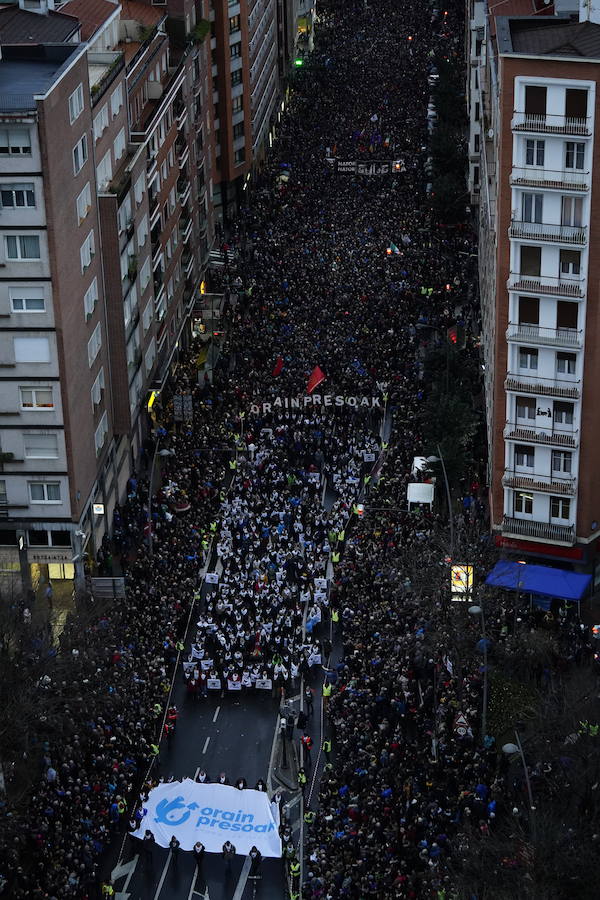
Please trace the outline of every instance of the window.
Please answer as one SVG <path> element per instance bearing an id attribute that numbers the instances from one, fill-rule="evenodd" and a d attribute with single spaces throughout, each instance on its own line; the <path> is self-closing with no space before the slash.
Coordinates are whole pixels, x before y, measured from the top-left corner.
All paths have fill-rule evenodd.
<path id="1" fill-rule="evenodd" d="M 583 219 L 583 202 L 582 198 L 563 196 L 561 203 L 561 225 L 566 226 L 581 226 Z"/>
<path id="2" fill-rule="evenodd" d="M 101 325 L 99 322 L 94 330 L 92 336 L 88 342 L 88 359 L 90 367 L 92 366 L 99 352 L 102 343 L 101 332 Z"/>
<path id="3" fill-rule="evenodd" d="M 9 502 L 8 501 L 6 486 L 6 480 L 0 480 L 0 504 L 5 505 Z"/>
<path id="4" fill-rule="evenodd" d="M 83 274 L 90 265 L 94 257 L 95 249 L 94 231 L 92 229 L 86 238 L 80 249 L 80 254 L 81 270 Z"/>
<path id="5" fill-rule="evenodd" d="M 9 287 L 9 295 L 11 303 L 11 309 L 13 313 L 26 312 L 31 313 L 45 312 L 45 304 L 44 291 L 43 287 L 35 286 L 26 286 L 20 287 L 16 286 L 14 287 Z"/>
<path id="6" fill-rule="evenodd" d="M 534 466 L 534 448 L 522 445 L 516 445 L 514 453 L 515 466 L 533 468 Z"/>
<path id="7" fill-rule="evenodd" d="M 72 125 L 82 112 L 84 107 L 84 97 L 82 84 L 79 84 L 76 90 L 70 95 L 68 103 L 69 103 L 69 108 L 70 122 Z"/>
<path id="8" fill-rule="evenodd" d="M 101 191 L 108 185 L 112 178 L 112 163 L 110 149 L 101 160 L 96 169 L 97 183 L 98 190 Z"/>
<path id="9" fill-rule="evenodd" d="M 14 337 L 14 344 L 15 362 L 20 363 L 36 363 L 41 364 L 50 362 L 50 343 L 48 337 Z"/>
<path id="10" fill-rule="evenodd" d="M 556 355 L 556 369 L 557 373 L 574 375 L 576 371 L 576 356 L 574 353 L 558 352 Z"/>
<path id="11" fill-rule="evenodd" d="M 555 424 L 562 424 L 573 425 L 574 409 L 573 403 L 554 401 L 553 418 Z"/>
<path id="12" fill-rule="evenodd" d="M 143 311 L 142 319 L 144 335 L 148 331 L 151 325 L 153 316 L 153 302 L 151 297 Z"/>
<path id="13" fill-rule="evenodd" d="M 88 182 L 77 198 L 76 205 L 78 225 L 82 223 L 91 210 L 91 196 L 90 183 Z"/>
<path id="14" fill-rule="evenodd" d="M 541 270 L 541 247 L 529 246 L 522 245 L 520 248 L 520 274 L 539 278 Z"/>
<path id="15" fill-rule="evenodd" d="M 539 298 L 532 298 L 520 296 L 518 303 L 518 320 L 520 325 L 539 326 Z"/>
<path id="16" fill-rule="evenodd" d="M 138 249 L 144 246 L 148 236 L 149 231 L 148 222 L 148 218 L 146 214 L 141 221 L 138 227 L 137 232 L 137 243 Z"/>
<path id="17" fill-rule="evenodd" d="M 139 205 L 142 201 L 145 189 L 145 179 L 143 174 L 138 177 L 135 183 L 134 190 L 135 204 Z"/>
<path id="18" fill-rule="evenodd" d="M 38 235 L 5 235 L 6 259 L 19 261 L 24 260 L 40 260 L 40 239 Z"/>
<path id="19" fill-rule="evenodd" d="M 572 453 L 568 451 L 558 450 L 552 450 L 552 471 L 554 472 L 570 474 L 572 470 Z"/>
<path id="20" fill-rule="evenodd" d="M 533 494 L 522 492 L 515 492 L 514 497 L 514 512 L 522 514 L 532 515 L 533 511 Z"/>
<path id="21" fill-rule="evenodd" d="M 142 293 L 146 288 L 150 280 L 150 260 L 148 257 L 144 262 L 141 269 L 140 274 L 140 284 Z"/>
<path id="22" fill-rule="evenodd" d="M 536 414 L 536 407 L 535 400 L 531 398 L 521 397 L 517 397 L 516 404 L 516 410 L 517 418 L 520 419 L 535 420 Z"/>
<path id="23" fill-rule="evenodd" d="M 105 103 L 93 120 L 93 127 L 94 139 L 97 141 L 102 135 L 108 126 L 109 125 L 108 104 Z"/>
<path id="24" fill-rule="evenodd" d="M 74 174 L 78 174 L 81 169 L 87 160 L 88 156 L 87 136 L 84 134 L 72 150 Z"/>
<path id="25" fill-rule="evenodd" d="M 234 114 L 239 112 L 243 110 L 243 95 L 239 95 L 239 96 L 232 98 L 232 113 Z"/>
<path id="26" fill-rule="evenodd" d="M 242 70 L 241 68 L 231 72 L 231 86 L 234 87 L 242 83 L 243 77 Z"/>
<path id="27" fill-rule="evenodd" d="M 581 270 L 581 257 L 579 251 L 567 250 L 560 249 L 560 273 L 568 275 L 579 275 Z"/>
<path id="28" fill-rule="evenodd" d="M 94 278 L 84 295 L 84 313 L 86 318 L 90 318 L 94 312 L 95 306 L 98 300 L 98 286 L 97 279 L 95 276 Z"/>
<path id="29" fill-rule="evenodd" d="M 240 15 L 235 15 L 229 18 L 229 33 L 232 34 L 240 30 Z"/>
<path id="30" fill-rule="evenodd" d="M 95 443 L 96 453 L 99 454 L 105 442 L 108 431 L 108 422 L 107 413 L 106 410 L 103 414 L 99 424 L 95 431 Z"/>
<path id="31" fill-rule="evenodd" d="M 115 161 L 119 160 L 124 153 L 126 144 L 125 139 L 125 130 L 126 129 L 122 128 L 117 135 L 114 142 L 114 155 Z"/>
<path id="32" fill-rule="evenodd" d="M 47 459 L 54 459 L 58 458 L 58 438 L 56 434 L 44 434 L 32 433 L 23 435 L 24 447 L 24 458 Z"/>
<path id="33" fill-rule="evenodd" d="M 111 113 L 114 118 L 117 115 L 123 105 L 123 87 L 121 83 L 117 88 L 111 95 L 110 99 Z"/>
<path id="34" fill-rule="evenodd" d="M 550 502 L 551 518 L 555 519 L 570 520 L 570 509 L 571 503 L 570 499 L 561 497 L 551 497 Z"/>
<path id="35" fill-rule="evenodd" d="M 588 97 L 588 90 L 580 89 L 567 88 L 565 92 L 565 115 L 567 119 L 584 119 L 587 117 Z"/>
<path id="36" fill-rule="evenodd" d="M 21 408 L 25 410 L 32 409 L 41 409 L 45 410 L 54 409 L 53 392 L 52 387 L 45 387 L 31 388 L 19 387 Z"/>
<path id="37" fill-rule="evenodd" d="M 0 155 L 31 155 L 31 139 L 29 130 L 24 128 L 0 128 Z"/>
<path id="38" fill-rule="evenodd" d="M 239 138 L 244 137 L 244 122 L 236 123 L 233 128 L 233 136 L 234 140 Z"/>
<path id="39" fill-rule="evenodd" d="M 237 42 L 230 46 L 230 54 L 231 58 L 241 58 L 242 47 L 241 42 Z"/>
<path id="40" fill-rule="evenodd" d="M 154 338 L 153 338 L 145 354 L 145 365 L 146 373 L 150 374 L 155 361 L 156 353 L 156 343 Z"/>
<path id="41" fill-rule="evenodd" d="M 526 152 L 525 159 L 526 165 L 544 166 L 545 150 L 545 140 L 527 139 L 526 142 Z"/>
<path id="42" fill-rule="evenodd" d="M 545 118 L 546 108 L 547 88 L 544 86 L 539 86 L 527 85 L 525 88 L 525 112 L 528 118 L 530 116 Z"/>
<path id="43" fill-rule="evenodd" d="M 60 482 L 28 482 L 30 503 L 61 503 L 61 497 Z"/>
<path id="44" fill-rule="evenodd" d="M 474 137 L 474 152 L 475 154 L 479 154 L 480 150 L 480 134 L 475 132 Z"/>
<path id="45" fill-rule="evenodd" d="M 171 216 L 175 209 L 176 203 L 176 189 L 174 185 L 169 192 L 168 202 L 169 214 Z"/>
<path id="46" fill-rule="evenodd" d="M 23 208 L 27 207 L 31 208 L 35 208 L 35 196 L 33 183 L 15 183 L 13 184 L 4 184 L 0 185 L 0 203 L 3 208 Z"/>
<path id="47" fill-rule="evenodd" d="M 585 159 L 585 144 L 581 142 L 566 141 L 565 144 L 565 168 L 570 169 L 576 169 L 583 170 Z"/>
<path id="48" fill-rule="evenodd" d="M 102 397 L 102 392 L 105 388 L 104 370 L 102 366 L 92 386 L 90 394 L 91 398 L 92 408 L 95 412 L 96 407 L 100 404 Z"/>
<path id="49" fill-rule="evenodd" d="M 531 193 L 525 192 L 522 196 L 522 222 L 539 223 L 543 221 L 542 217 L 543 201 L 543 194 Z"/>
<path id="50" fill-rule="evenodd" d="M 524 347 L 519 347 L 519 368 L 523 369 L 536 370 L 538 369 L 538 350 L 536 349 Z"/>
<path id="51" fill-rule="evenodd" d="M 236 150 L 234 156 L 234 161 L 235 165 L 241 165 L 245 160 L 245 148 L 241 148 Z"/>

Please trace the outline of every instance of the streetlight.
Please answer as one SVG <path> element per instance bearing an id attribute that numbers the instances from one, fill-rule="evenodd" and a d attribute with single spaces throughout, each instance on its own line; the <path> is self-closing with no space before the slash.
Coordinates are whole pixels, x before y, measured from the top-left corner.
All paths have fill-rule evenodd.
<path id="1" fill-rule="evenodd" d="M 426 462 L 435 463 L 440 462 L 441 464 L 444 478 L 449 514 L 450 536 L 450 555 L 453 556 L 454 550 L 454 528 L 452 504 L 450 489 L 445 464 L 439 445 L 437 445 L 438 456 L 430 456 L 426 458 Z"/>
<path id="2" fill-rule="evenodd" d="M 477 605 L 473 605 L 468 608 L 468 613 L 473 616 L 481 616 L 481 624 L 483 647 L 483 660 L 484 670 L 483 689 L 482 712 L 482 722 L 481 726 L 482 734 L 482 741 L 484 741 L 487 733 L 487 715 L 488 693 L 488 645 L 486 633 L 484 610 L 482 606 Z"/>
<path id="3" fill-rule="evenodd" d="M 534 804 L 530 778 L 519 734 L 515 728 L 515 735 L 516 743 L 508 742 L 502 746 L 502 750 L 507 756 L 517 754 L 520 756 L 522 764 L 528 795 L 530 815 L 530 822 L 532 837 L 535 838 L 535 820 L 534 815 L 536 808 Z"/>

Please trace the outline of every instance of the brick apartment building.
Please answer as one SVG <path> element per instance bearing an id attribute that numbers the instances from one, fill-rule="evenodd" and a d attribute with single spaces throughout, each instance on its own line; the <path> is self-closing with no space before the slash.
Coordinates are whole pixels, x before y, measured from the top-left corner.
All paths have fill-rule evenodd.
<path id="1" fill-rule="evenodd" d="M 597 89 L 600 55 L 600 15 L 593 5 L 583 4 L 581 12 L 566 0 L 551 6 L 508 0 L 490 7 L 488 14 L 472 5 L 470 38 L 471 190 L 480 203 L 480 285 L 483 322 L 482 339 L 488 431 L 491 521 L 498 545 L 523 556 L 560 560 L 593 569 L 600 530 L 600 485 L 592 476 L 599 423 L 595 393 L 600 359 L 597 349 L 600 339 L 597 305 L 600 277 L 600 263 L 590 250 L 598 239 L 600 226 L 593 188 L 600 148 L 596 127 Z"/>

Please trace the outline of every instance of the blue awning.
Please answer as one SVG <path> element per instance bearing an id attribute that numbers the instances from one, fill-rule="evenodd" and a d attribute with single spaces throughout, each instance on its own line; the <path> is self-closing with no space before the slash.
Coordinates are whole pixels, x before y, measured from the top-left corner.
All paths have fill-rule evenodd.
<path id="1" fill-rule="evenodd" d="M 486 584 L 512 590 L 561 599 L 579 602 L 587 591 L 591 581 L 591 575 L 580 574 L 560 569 L 545 566 L 525 564 L 507 561 L 499 561 L 486 579 Z"/>

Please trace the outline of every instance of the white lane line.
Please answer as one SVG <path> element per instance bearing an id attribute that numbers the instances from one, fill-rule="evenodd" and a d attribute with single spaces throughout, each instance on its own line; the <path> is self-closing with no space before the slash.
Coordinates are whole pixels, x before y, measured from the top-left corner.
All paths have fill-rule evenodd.
<path id="1" fill-rule="evenodd" d="M 194 778 L 194 780 L 195 782 L 201 770 L 201 766 L 198 766 L 195 773 Z"/>
<path id="2" fill-rule="evenodd" d="M 196 894 L 201 896 L 198 891 L 195 890 L 198 871 L 197 868 L 195 868 L 191 883 L 190 888 L 188 895 L 188 900 L 192 900 L 193 895 Z"/>
<path id="3" fill-rule="evenodd" d="M 243 865 L 238 883 L 235 890 L 232 900 L 241 900 L 244 892 L 251 866 L 251 860 L 249 856 L 247 856 Z"/>
<path id="4" fill-rule="evenodd" d="M 210 737 L 209 735 L 206 739 L 203 749 L 202 753 L 205 755 L 210 741 Z"/>
<path id="5" fill-rule="evenodd" d="M 279 727 L 279 715 L 277 715 L 269 763 L 267 778 L 267 790 L 270 798 L 272 797 L 273 791 L 272 779 L 274 768 L 275 755 L 280 732 Z"/>
<path id="6" fill-rule="evenodd" d="M 213 723 L 215 723 L 218 717 L 220 710 L 221 706 L 217 706 L 213 718 Z"/>
<path id="7" fill-rule="evenodd" d="M 154 900 L 159 900 L 160 894 L 162 890 L 170 864 L 172 856 L 170 850 L 165 864 L 163 870 L 156 892 L 154 896 Z"/>

